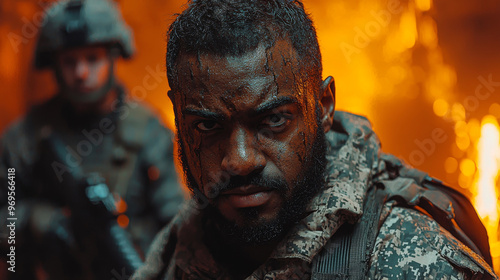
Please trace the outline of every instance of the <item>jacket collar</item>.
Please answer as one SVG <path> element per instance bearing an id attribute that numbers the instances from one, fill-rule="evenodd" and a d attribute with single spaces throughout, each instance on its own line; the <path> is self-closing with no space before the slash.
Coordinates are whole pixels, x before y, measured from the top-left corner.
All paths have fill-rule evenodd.
<path id="1" fill-rule="evenodd" d="M 313 257 L 317 254 L 330 238 L 344 222 L 355 223 L 362 214 L 363 200 L 371 178 L 378 166 L 378 154 L 380 147 L 379 140 L 372 131 L 370 123 L 366 118 L 348 113 L 336 111 L 335 116 L 335 122 L 332 131 L 326 134 L 328 144 L 326 178 L 327 185 L 310 203 L 308 209 L 309 215 L 302 220 L 297 226 L 293 228 L 272 254 L 271 258 L 289 258 L 296 257 L 308 262 L 312 261 Z"/>

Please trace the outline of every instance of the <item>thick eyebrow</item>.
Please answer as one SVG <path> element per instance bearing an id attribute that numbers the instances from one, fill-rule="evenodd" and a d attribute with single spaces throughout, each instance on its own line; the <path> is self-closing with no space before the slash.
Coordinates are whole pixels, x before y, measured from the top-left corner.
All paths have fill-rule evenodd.
<path id="1" fill-rule="evenodd" d="M 252 110 L 251 115 L 256 116 L 267 112 L 285 105 L 299 103 L 295 97 L 286 96 L 282 96 L 267 102 L 261 104 L 256 108 Z M 218 121 L 223 121 L 226 119 L 224 115 L 209 111 L 205 110 L 195 109 L 190 108 L 186 108 L 182 110 L 182 115 L 191 115 L 198 116 L 203 118 L 210 119 Z"/>
<path id="2" fill-rule="evenodd" d="M 184 115 L 191 115 L 198 116 L 203 118 L 215 120 L 220 121 L 224 121 L 225 119 L 225 117 L 223 115 L 205 110 L 194 109 L 190 108 L 187 108 L 182 111 L 183 116 Z"/>
<path id="3" fill-rule="evenodd" d="M 299 103 L 297 99 L 295 97 L 287 96 L 282 96 L 267 102 L 266 102 L 260 105 L 255 109 L 254 109 L 252 114 L 255 115 L 259 115 L 282 106 L 290 104 L 294 104 Z"/>

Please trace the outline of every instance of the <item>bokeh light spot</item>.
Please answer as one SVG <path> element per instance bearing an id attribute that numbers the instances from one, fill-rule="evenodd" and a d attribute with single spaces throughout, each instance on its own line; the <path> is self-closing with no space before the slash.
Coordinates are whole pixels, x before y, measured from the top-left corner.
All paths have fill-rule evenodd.
<path id="1" fill-rule="evenodd" d="M 470 177 L 473 175 L 474 175 L 476 168 L 474 161 L 473 161 L 470 159 L 465 159 L 461 161 L 460 166 L 460 170 L 465 176 Z"/>
<path id="2" fill-rule="evenodd" d="M 458 162 L 455 158 L 451 157 L 448 157 L 445 161 L 445 171 L 448 173 L 453 173 L 457 170 L 458 166 Z"/>
<path id="3" fill-rule="evenodd" d="M 433 104 L 433 108 L 434 112 L 437 116 L 441 117 L 445 116 L 449 109 L 449 104 L 443 99 L 437 99 Z"/>

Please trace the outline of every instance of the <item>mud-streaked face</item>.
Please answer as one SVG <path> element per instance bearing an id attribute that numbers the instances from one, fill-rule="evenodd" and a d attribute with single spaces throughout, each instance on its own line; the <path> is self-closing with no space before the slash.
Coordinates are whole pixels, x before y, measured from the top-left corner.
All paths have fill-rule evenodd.
<path id="1" fill-rule="evenodd" d="M 287 41 L 279 41 L 267 51 L 262 45 L 240 57 L 207 55 L 193 56 L 183 55 L 177 69 L 179 76 L 179 92 L 170 92 L 176 114 L 183 164 L 192 188 L 198 188 L 209 200 L 211 205 L 227 220 L 238 226 L 258 226 L 276 221 L 286 204 L 303 184 L 306 171 L 310 169 L 314 163 L 312 154 L 322 116 L 321 104 L 317 103 L 318 89 L 310 89 L 301 82 L 298 67 L 297 54 Z"/>

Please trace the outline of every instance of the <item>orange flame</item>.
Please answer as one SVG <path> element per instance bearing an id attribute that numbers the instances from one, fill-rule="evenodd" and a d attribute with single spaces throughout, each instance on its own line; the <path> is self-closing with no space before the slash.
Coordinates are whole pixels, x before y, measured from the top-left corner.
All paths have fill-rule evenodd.
<path id="1" fill-rule="evenodd" d="M 494 266 L 499 266 L 498 259 L 500 256 L 500 244 L 498 239 L 499 211 L 497 204 L 498 195 L 496 187 L 500 173 L 500 127 L 495 117 L 489 115 L 483 118 L 481 128 L 481 136 L 477 145 L 477 166 L 478 168 L 474 182 L 475 192 L 474 205 L 487 230 L 492 250 L 491 250 L 494 261 L 497 260 Z"/>
<path id="2" fill-rule="evenodd" d="M 477 194 L 475 200 L 476 208 L 481 218 L 499 222 L 498 221 L 498 215 L 496 203 L 497 198 L 497 194 L 495 186 L 499 171 L 498 160 L 500 150 L 499 143 L 499 129 L 497 121 L 492 116 L 488 116 L 483 119 L 481 131 L 481 137 L 478 144 L 478 169 L 476 182 Z M 498 226 L 498 222 L 495 226 Z"/>

